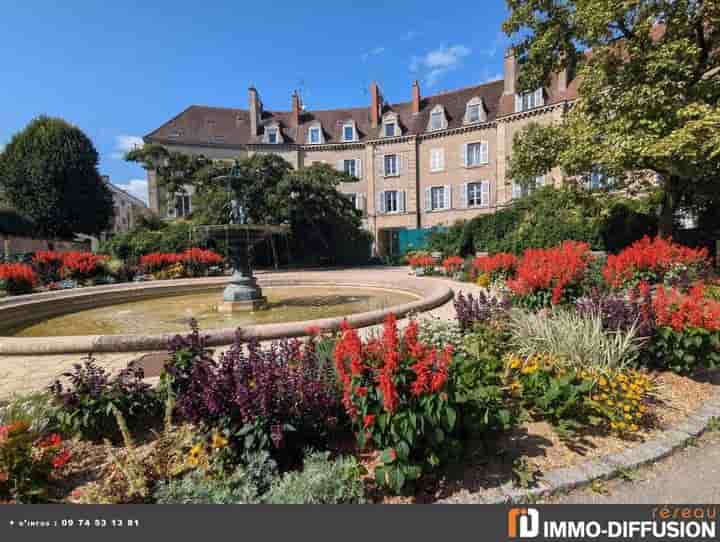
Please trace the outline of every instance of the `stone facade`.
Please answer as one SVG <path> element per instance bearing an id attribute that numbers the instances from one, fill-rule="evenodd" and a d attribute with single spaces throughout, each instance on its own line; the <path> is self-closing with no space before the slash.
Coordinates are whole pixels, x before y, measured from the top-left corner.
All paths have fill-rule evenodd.
<path id="1" fill-rule="evenodd" d="M 410 101 L 392 104 L 385 101 L 377 84 L 371 83 L 369 107 L 318 111 L 305 111 L 298 93 L 293 93 L 290 111 L 265 111 L 256 88 L 249 89 L 247 110 L 193 106 L 147 136 L 145 142 L 162 144 L 172 150 L 224 160 L 268 152 L 279 154 L 297 168 L 322 162 L 355 175 L 357 183 L 344 183 L 339 189 L 352 198 L 363 215 L 364 225 L 375 237 L 375 253 L 384 255 L 394 252 L 393 235 L 397 230 L 444 226 L 501 208 L 520 193 L 507 176 L 513 136 L 530 122 L 548 123 L 561 118 L 577 95 L 577 83 L 566 72 L 553 77 L 550 87 L 521 95 L 516 90 L 516 64 L 513 54 L 505 57 L 505 79 L 422 98 L 418 82 L 412 84 Z M 150 207 L 164 216 L 178 215 L 168 204 L 171 200 L 158 186 L 153 172 L 149 172 Z M 563 180 L 558 169 L 537 182 L 560 184 Z"/>
<path id="2" fill-rule="evenodd" d="M 143 201 L 112 184 L 107 176 L 103 176 L 103 179 L 112 192 L 114 207 L 114 216 L 112 229 L 107 232 L 106 235 L 128 232 L 134 228 L 137 224 L 139 217 L 149 212 L 148 206 Z"/>

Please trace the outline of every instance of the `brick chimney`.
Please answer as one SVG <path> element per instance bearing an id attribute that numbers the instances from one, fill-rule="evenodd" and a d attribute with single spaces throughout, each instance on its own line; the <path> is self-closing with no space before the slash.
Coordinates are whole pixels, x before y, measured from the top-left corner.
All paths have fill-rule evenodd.
<path id="1" fill-rule="evenodd" d="M 262 104 L 260 100 L 259 95 L 255 87 L 251 86 L 248 90 L 249 96 L 249 106 L 250 128 L 250 134 L 252 138 L 258 134 L 258 127 L 260 122 L 262 110 Z"/>
<path id="2" fill-rule="evenodd" d="M 296 128 L 300 125 L 300 117 L 302 109 L 302 104 L 300 96 L 297 90 L 295 90 L 292 95 L 292 120 Z"/>
<path id="3" fill-rule="evenodd" d="M 514 49 L 511 47 L 505 51 L 504 66 L 504 95 L 514 95 L 516 92 L 517 68 L 517 61 Z"/>
<path id="4" fill-rule="evenodd" d="M 417 115 L 420 112 L 421 98 L 419 83 L 416 79 L 412 86 L 412 112 Z"/>
<path id="5" fill-rule="evenodd" d="M 379 124 L 380 115 L 381 99 L 380 92 L 377 84 L 374 80 L 370 85 L 370 97 L 371 101 L 370 106 L 370 121 L 371 127 L 376 128 Z"/>

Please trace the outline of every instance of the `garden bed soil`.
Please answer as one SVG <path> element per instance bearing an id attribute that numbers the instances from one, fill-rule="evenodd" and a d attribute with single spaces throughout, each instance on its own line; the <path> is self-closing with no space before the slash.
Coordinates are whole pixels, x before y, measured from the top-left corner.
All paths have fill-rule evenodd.
<path id="1" fill-rule="evenodd" d="M 574 466 L 594 458 L 616 454 L 658 436 L 662 432 L 680 424 L 686 417 L 698 411 L 704 402 L 712 396 L 718 386 L 711 383 L 707 374 L 689 378 L 668 372 L 654 374 L 657 387 L 653 426 L 624 439 L 612 434 L 588 432 L 574 435 L 571 439 L 562 439 L 549 423 L 542 421 L 530 421 L 490 441 L 472 443 L 468 450 L 464 464 L 448 467 L 443 475 L 427 479 L 412 496 L 389 496 L 374 492 L 378 502 L 399 504 L 426 503 L 448 498 L 459 492 L 472 493 L 499 487 L 513 479 L 513 463 L 523 457 L 526 461 L 525 472 L 541 478 L 543 473 L 556 469 Z M 372 461 L 365 464 L 370 471 L 374 465 Z"/>

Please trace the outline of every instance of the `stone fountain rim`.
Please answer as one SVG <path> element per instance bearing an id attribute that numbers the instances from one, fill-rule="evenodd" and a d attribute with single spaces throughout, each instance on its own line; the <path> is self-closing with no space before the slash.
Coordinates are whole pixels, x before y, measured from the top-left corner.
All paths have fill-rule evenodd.
<path id="1" fill-rule="evenodd" d="M 257 275 L 261 287 L 304 286 L 338 286 L 376 288 L 405 292 L 420 296 L 418 300 L 382 309 L 338 317 L 292 322 L 246 326 L 242 328 L 244 337 L 265 340 L 305 336 L 309 327 L 316 327 L 326 331 L 336 331 L 345 319 L 354 327 L 363 328 L 381 323 L 391 312 L 400 317 L 434 309 L 452 299 L 454 291 L 443 282 L 407 276 L 388 277 L 382 280 L 377 279 L 345 278 L 339 275 L 322 277 L 322 273 L 291 273 Z M 74 306 L 76 311 L 143 299 L 215 290 L 227 283 L 228 277 L 203 278 L 116 284 L 19 296 L 0 300 L 0 324 L 21 323 L 24 317 L 28 322 L 38 319 L 38 311 L 46 318 L 69 312 L 68 305 Z M 0 355 L 42 355 L 165 351 L 168 341 L 178 333 L 146 335 L 98 335 L 25 338 L 0 336 Z M 211 347 L 232 344 L 237 332 L 236 327 L 203 331 Z"/>

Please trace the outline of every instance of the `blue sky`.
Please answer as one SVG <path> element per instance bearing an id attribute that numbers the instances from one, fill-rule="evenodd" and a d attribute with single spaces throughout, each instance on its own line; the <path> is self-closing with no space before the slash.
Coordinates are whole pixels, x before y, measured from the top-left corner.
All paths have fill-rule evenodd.
<path id="1" fill-rule="evenodd" d="M 122 160 L 122 153 L 146 134 L 191 104 L 247 108 L 247 86 L 256 85 L 267 109 L 289 109 L 292 89 L 301 88 L 306 106 L 318 109 L 368 104 L 368 83 L 377 79 L 388 101 L 408 101 L 413 79 L 420 79 L 423 95 L 501 78 L 503 51 L 508 42 L 499 30 L 506 13 L 504 0 L 439 2 L 416 1 L 374 2 L 252 2 L 167 0 L 110 2 L 79 0 L 68 2 L 35 0 L 9 3 L 3 6 L 0 39 L 0 148 L 39 113 L 62 117 L 83 129 L 92 138 L 101 156 L 100 172 L 111 176 L 113 182 L 146 199 L 145 171 Z"/>

